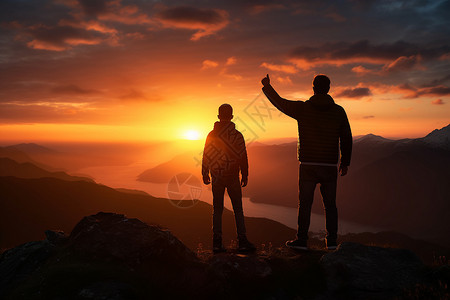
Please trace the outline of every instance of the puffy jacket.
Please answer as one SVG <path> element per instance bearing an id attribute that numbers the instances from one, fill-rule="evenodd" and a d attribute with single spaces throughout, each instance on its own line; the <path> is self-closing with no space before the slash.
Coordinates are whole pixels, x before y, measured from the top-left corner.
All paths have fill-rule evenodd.
<path id="1" fill-rule="evenodd" d="M 347 116 L 344 109 L 340 106 L 336 104 L 331 96 L 327 94 L 316 94 L 306 101 L 292 101 L 281 98 L 271 85 L 263 86 L 263 91 L 272 104 L 284 113 L 298 121 L 298 132 L 299 136 L 298 145 L 298 159 L 302 162 L 326 164 L 337 164 L 339 159 L 339 147 L 341 155 L 340 160 L 342 165 L 349 166 L 352 152 L 352 135 Z"/>
<path id="2" fill-rule="evenodd" d="M 202 175 L 207 176 L 210 172 L 213 178 L 216 178 L 224 176 L 239 176 L 239 171 L 241 171 L 242 177 L 248 177 L 248 161 L 244 137 L 239 131 L 235 129 L 235 124 L 229 121 L 227 122 L 221 121 L 219 122 L 215 122 L 213 130 L 208 134 L 203 152 L 202 167 Z"/>

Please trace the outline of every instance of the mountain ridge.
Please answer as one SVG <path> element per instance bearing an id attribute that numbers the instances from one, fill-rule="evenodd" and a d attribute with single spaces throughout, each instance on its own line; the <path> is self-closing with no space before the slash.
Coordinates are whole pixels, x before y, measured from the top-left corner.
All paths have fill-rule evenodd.
<path id="1" fill-rule="evenodd" d="M 0 176 L 12 176 L 22 178 L 33 178 L 52 177 L 70 181 L 84 181 L 95 182 L 90 178 L 78 176 L 73 176 L 61 171 L 57 172 L 51 172 L 37 166 L 30 162 L 19 163 L 9 158 L 5 157 L 0 157 Z"/>
<path id="2" fill-rule="evenodd" d="M 28 240 L 39 240 L 43 232 L 49 228 L 58 228 L 67 232 L 80 217 L 100 211 L 108 210 L 113 212 L 126 214 L 132 217 L 138 217 L 151 223 L 156 223 L 171 229 L 192 249 L 196 249 L 201 242 L 206 248 L 210 248 L 212 239 L 211 224 L 211 217 L 212 209 L 211 205 L 201 201 L 188 210 L 179 208 L 172 204 L 169 199 L 158 198 L 139 193 L 121 192 L 109 187 L 92 182 L 80 181 L 68 181 L 49 177 L 28 179 L 9 176 L 0 178 L 0 189 L 4 198 L 9 200 L 0 202 L 0 248 L 7 248 L 24 242 Z M 261 218 L 246 217 L 246 224 L 250 239 L 256 243 L 280 245 L 295 235 L 294 230 L 273 220 Z M 224 235 L 224 243 L 235 240 L 234 217 L 231 211 L 225 209 L 223 217 Z M 14 231 L 9 230 L 11 224 L 15 224 Z"/>

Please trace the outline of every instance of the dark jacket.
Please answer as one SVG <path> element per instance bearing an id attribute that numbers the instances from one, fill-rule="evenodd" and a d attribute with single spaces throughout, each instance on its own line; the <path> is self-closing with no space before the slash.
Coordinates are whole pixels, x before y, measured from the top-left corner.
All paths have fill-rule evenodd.
<path id="1" fill-rule="evenodd" d="M 327 94 L 316 94 L 306 101 L 292 101 L 281 98 L 271 85 L 263 87 L 263 91 L 272 104 L 282 112 L 298 121 L 298 131 L 299 135 L 298 146 L 298 159 L 302 162 L 332 164 L 337 164 L 339 159 L 339 146 L 341 155 L 341 165 L 346 166 L 350 165 L 352 149 L 352 135 L 347 116 L 344 109 L 335 103 L 332 97 Z"/>
<path id="2" fill-rule="evenodd" d="M 202 162 L 202 176 L 208 176 L 210 171 L 213 178 L 216 178 L 224 176 L 239 176 L 239 171 L 241 171 L 242 177 L 248 177 L 248 161 L 244 137 L 239 131 L 235 129 L 235 124 L 232 122 L 215 122 L 213 130 L 208 134 L 205 145 Z"/>

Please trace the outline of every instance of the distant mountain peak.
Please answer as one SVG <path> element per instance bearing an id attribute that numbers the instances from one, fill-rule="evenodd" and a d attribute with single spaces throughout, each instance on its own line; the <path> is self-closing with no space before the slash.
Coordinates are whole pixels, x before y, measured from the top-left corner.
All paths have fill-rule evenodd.
<path id="1" fill-rule="evenodd" d="M 421 140 L 427 144 L 432 146 L 437 147 L 448 149 L 450 150 L 450 124 L 440 129 L 436 129 L 423 138 Z"/>
<path id="2" fill-rule="evenodd" d="M 29 154 L 52 154 L 57 153 L 57 152 L 49 148 L 40 145 L 35 143 L 19 143 L 21 144 L 12 145 L 8 147 L 14 148 Z"/>
<path id="3" fill-rule="evenodd" d="M 362 141 L 379 142 L 387 142 L 392 141 L 392 140 L 385 138 L 381 136 L 370 133 L 370 134 L 365 135 L 360 137 L 358 140 L 358 141 Z"/>

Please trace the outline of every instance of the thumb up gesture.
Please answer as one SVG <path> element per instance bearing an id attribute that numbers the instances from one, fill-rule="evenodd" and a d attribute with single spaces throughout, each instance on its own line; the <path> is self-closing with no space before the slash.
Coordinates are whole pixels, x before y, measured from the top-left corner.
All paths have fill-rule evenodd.
<path id="1" fill-rule="evenodd" d="M 267 73 L 266 77 L 264 77 L 261 81 L 261 82 L 263 85 L 264 86 L 270 85 L 270 79 L 268 74 Z"/>

